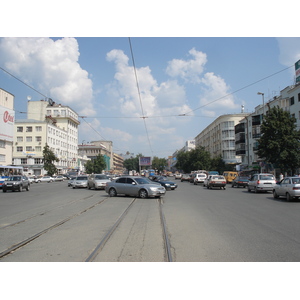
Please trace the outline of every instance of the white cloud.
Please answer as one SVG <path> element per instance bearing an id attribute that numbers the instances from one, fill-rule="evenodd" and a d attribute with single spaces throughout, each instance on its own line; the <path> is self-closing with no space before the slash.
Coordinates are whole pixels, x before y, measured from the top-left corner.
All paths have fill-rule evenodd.
<path id="1" fill-rule="evenodd" d="M 167 66 L 166 72 L 169 76 L 174 77 L 179 77 L 187 81 L 195 82 L 196 83 L 200 81 L 200 75 L 203 73 L 204 69 L 204 65 L 206 64 L 207 60 L 207 55 L 204 53 L 200 51 L 195 50 L 195 48 L 194 48 L 189 51 L 189 55 L 193 57 L 193 59 L 187 60 L 174 59 L 168 63 L 168 68 Z"/>
<path id="2" fill-rule="evenodd" d="M 10 72 L 38 90 L 43 94 L 64 105 L 70 105 L 81 114 L 88 114 L 90 115 L 94 113 L 92 102 L 93 95 L 92 82 L 88 77 L 88 72 L 82 69 L 78 62 L 79 54 L 80 56 L 77 40 L 73 38 L 67 38 L 59 39 L 55 41 L 49 38 L 2 38 L 0 42 L 0 62 Z"/>
<path id="3" fill-rule="evenodd" d="M 204 85 L 202 88 L 202 93 L 200 97 L 200 106 L 206 108 L 201 111 L 207 116 L 215 116 L 219 114 L 223 114 L 229 112 L 229 113 L 238 108 L 238 105 L 234 103 L 234 99 L 232 95 L 230 95 L 230 87 L 226 84 L 225 80 L 211 72 L 207 72 L 201 80 Z"/>

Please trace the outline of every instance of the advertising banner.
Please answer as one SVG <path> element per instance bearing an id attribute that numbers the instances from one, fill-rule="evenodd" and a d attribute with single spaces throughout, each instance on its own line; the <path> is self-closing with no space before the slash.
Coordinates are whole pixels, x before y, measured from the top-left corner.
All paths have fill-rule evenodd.
<path id="1" fill-rule="evenodd" d="M 139 157 L 139 165 L 142 166 L 151 166 L 151 157 Z"/>
<path id="2" fill-rule="evenodd" d="M 0 139 L 12 142 L 13 141 L 14 125 L 15 114 L 13 110 L 0 106 Z"/>

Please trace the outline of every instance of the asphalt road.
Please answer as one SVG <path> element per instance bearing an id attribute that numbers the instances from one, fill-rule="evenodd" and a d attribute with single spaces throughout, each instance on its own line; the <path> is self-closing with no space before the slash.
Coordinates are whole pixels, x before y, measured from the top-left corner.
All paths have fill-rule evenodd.
<path id="1" fill-rule="evenodd" d="M 299 219 L 300 209 L 300 201 L 287 202 L 283 199 L 273 199 L 271 193 L 253 194 L 242 188 L 232 188 L 228 184 L 226 190 L 215 189 L 209 190 L 201 186 L 175 180 L 179 187 L 174 191 L 168 191 L 163 199 L 163 208 L 173 261 L 180 262 L 300 262 L 300 223 Z M 108 198 L 106 192 L 83 189 L 74 189 L 67 187 L 67 182 L 32 184 L 30 191 L 0 193 L 0 254 L 21 242 L 28 240 L 27 244 L 0 258 L 0 262 L 81 262 L 87 259 L 132 201 L 133 197 L 119 197 Z M 158 199 L 136 199 L 128 212 L 96 256 L 94 262 L 161 262 L 166 261 Z"/>

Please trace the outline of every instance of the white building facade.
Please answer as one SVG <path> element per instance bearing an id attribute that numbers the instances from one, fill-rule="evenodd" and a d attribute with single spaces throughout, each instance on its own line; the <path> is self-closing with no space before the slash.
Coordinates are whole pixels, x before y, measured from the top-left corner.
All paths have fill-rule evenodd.
<path id="1" fill-rule="evenodd" d="M 15 116 L 14 107 L 14 95 L 0 88 L 0 165 L 4 165 L 4 166 L 12 164 L 12 152 L 14 136 L 13 137 L 14 129 Z"/>
<path id="2" fill-rule="evenodd" d="M 244 113 L 238 114 L 231 114 L 219 116 L 216 120 L 209 125 L 200 133 L 195 137 L 195 146 L 198 147 L 200 146 L 210 153 L 212 158 L 216 157 L 221 156 L 224 162 L 232 164 L 237 164 L 241 163 L 241 156 L 236 155 L 235 140 L 235 127 L 241 120 L 245 118 L 248 114 Z"/>
<path id="3" fill-rule="evenodd" d="M 79 123 L 77 113 L 67 106 L 57 104 L 43 100 L 40 101 L 28 101 L 27 115 L 28 119 L 20 120 L 16 120 L 15 125 L 15 144 L 13 150 L 13 160 L 14 164 L 23 166 L 25 174 L 44 175 L 46 171 L 43 168 L 43 150 L 46 143 L 60 161 L 55 163 L 58 173 L 65 173 L 68 171 L 78 169 L 78 127 Z"/>

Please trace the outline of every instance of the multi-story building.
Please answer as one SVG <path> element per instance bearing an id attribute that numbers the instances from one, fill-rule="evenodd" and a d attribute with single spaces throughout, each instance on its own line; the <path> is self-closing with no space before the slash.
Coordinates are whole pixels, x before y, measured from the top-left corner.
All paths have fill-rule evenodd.
<path id="1" fill-rule="evenodd" d="M 113 153 L 113 163 L 112 172 L 115 174 L 123 174 L 124 172 L 124 160 L 122 156 L 115 153 Z"/>
<path id="2" fill-rule="evenodd" d="M 12 164 L 12 151 L 13 143 L 14 135 L 13 137 L 14 129 L 15 114 L 14 109 L 14 95 L 0 88 L 0 165 L 8 166 Z"/>
<path id="3" fill-rule="evenodd" d="M 221 156 L 224 162 L 227 163 L 237 164 L 241 162 L 241 157 L 238 155 L 236 155 L 235 142 L 235 125 L 237 125 L 241 119 L 243 119 L 249 114 L 245 113 L 241 113 L 239 114 L 233 114 L 223 115 L 219 116 L 216 120 L 209 125 L 200 133 L 195 137 L 195 146 L 197 147 L 201 146 L 210 153 L 212 158 L 216 157 Z"/>
<path id="4" fill-rule="evenodd" d="M 42 175 L 46 172 L 43 168 L 43 147 L 47 144 L 59 160 L 59 162 L 55 163 L 56 167 L 61 174 L 73 169 L 78 169 L 78 152 L 77 148 L 78 140 L 78 125 L 80 124 L 77 113 L 67 106 L 58 105 L 51 101 L 50 102 L 42 100 L 40 101 L 28 101 L 27 110 L 27 119 L 20 120 L 16 120 L 15 125 L 15 144 L 13 150 L 13 158 L 14 164 L 23 166 L 26 173 L 38 175 Z"/>
<path id="5" fill-rule="evenodd" d="M 300 129 L 300 84 L 287 87 L 281 91 L 279 96 L 275 97 L 268 101 L 256 107 L 254 112 L 250 114 L 240 121 L 240 123 L 235 126 L 235 132 L 236 136 L 235 140 L 236 146 L 236 154 L 241 156 L 242 159 L 240 169 L 244 171 L 253 172 L 259 171 L 264 172 L 275 172 L 272 165 L 271 165 L 262 158 L 258 157 L 256 153 L 258 145 L 258 141 L 261 136 L 261 126 L 264 116 L 270 108 L 277 106 L 288 112 L 296 118 L 297 122 L 297 128 Z"/>
<path id="6" fill-rule="evenodd" d="M 103 155 L 104 159 L 105 159 L 106 167 L 105 171 L 109 171 L 113 170 L 114 167 L 113 162 L 113 150 L 112 141 L 91 141 L 90 143 L 86 144 L 79 144 L 78 146 L 79 152 L 91 159 L 95 159 L 99 154 Z"/>

